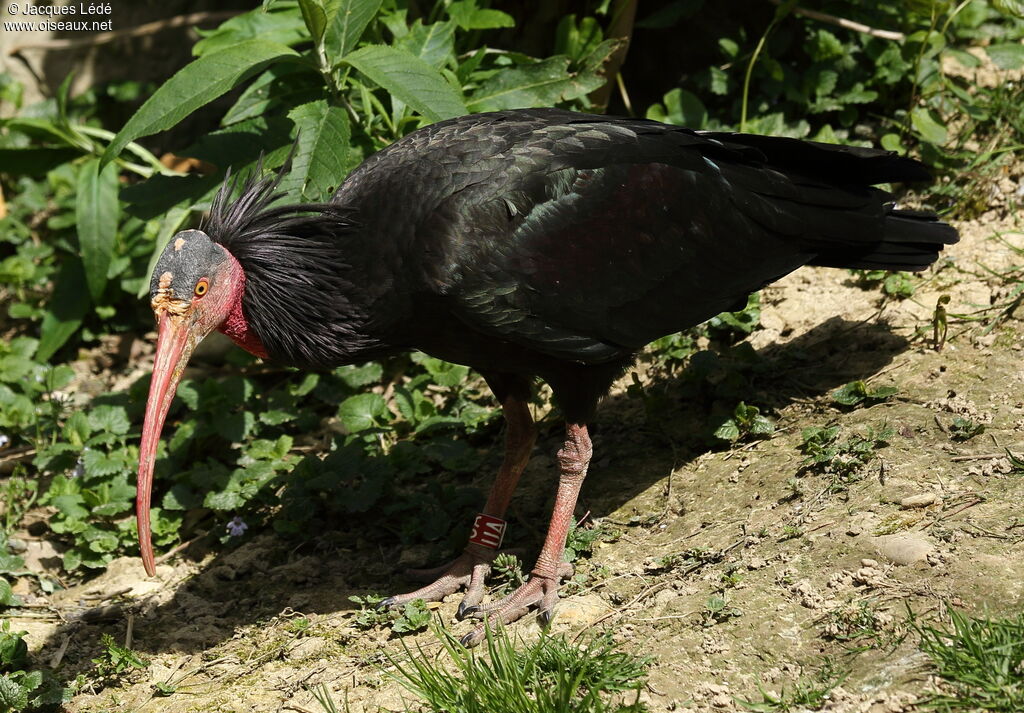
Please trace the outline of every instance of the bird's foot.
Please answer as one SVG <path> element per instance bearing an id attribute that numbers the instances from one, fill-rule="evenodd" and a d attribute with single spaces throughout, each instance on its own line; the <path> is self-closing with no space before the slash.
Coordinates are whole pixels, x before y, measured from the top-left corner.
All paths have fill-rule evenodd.
<path id="1" fill-rule="evenodd" d="M 537 607 L 539 620 L 544 627 L 551 622 L 558 599 L 558 589 L 560 581 L 572 575 L 573 569 L 571 564 L 564 562 L 559 566 L 555 577 L 531 575 L 530 579 L 511 594 L 502 599 L 484 604 L 464 608 L 460 606 L 461 615 L 485 620 L 460 640 L 464 646 L 474 646 L 482 641 L 486 636 L 488 629 L 515 621 L 523 617 L 532 607 Z"/>
<path id="2" fill-rule="evenodd" d="M 398 607 L 416 599 L 427 601 L 439 601 L 448 595 L 465 588 L 466 594 L 459 606 L 457 616 L 461 619 L 465 615 L 465 611 L 479 604 L 482 600 L 486 590 L 485 579 L 490 570 L 492 561 L 498 552 L 470 546 L 451 563 L 435 568 L 410 570 L 406 573 L 416 580 L 432 582 L 426 586 L 411 592 L 386 598 L 377 605 L 381 608 Z"/>

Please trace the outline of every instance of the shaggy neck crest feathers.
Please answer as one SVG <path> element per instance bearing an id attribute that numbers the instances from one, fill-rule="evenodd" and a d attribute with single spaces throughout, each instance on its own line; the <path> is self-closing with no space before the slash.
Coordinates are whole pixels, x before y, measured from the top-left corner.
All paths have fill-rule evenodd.
<path id="1" fill-rule="evenodd" d="M 283 194 L 277 190 L 285 172 L 261 179 L 259 166 L 242 184 L 238 196 L 232 199 L 239 182 L 226 180 L 214 200 L 204 232 L 233 255 L 245 272 L 245 290 L 241 300 L 244 315 L 272 359 L 296 366 L 315 369 L 347 363 L 351 355 L 363 349 L 367 340 L 358 330 L 367 317 L 353 300 L 358 291 L 349 279 L 350 266 L 344 254 L 344 238 L 356 228 L 349 211 L 330 203 L 272 206 Z"/>

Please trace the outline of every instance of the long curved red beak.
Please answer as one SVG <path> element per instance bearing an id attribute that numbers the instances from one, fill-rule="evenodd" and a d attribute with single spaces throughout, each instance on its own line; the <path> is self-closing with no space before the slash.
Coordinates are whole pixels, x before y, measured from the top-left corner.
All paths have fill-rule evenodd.
<path id="1" fill-rule="evenodd" d="M 140 449 L 136 504 L 137 527 L 140 551 L 147 576 L 155 575 L 155 564 L 151 539 L 150 508 L 153 472 L 157 448 L 163 426 L 181 376 L 195 346 L 205 335 L 186 319 L 170 316 L 166 311 L 159 315 L 157 350 L 146 410 Z"/>

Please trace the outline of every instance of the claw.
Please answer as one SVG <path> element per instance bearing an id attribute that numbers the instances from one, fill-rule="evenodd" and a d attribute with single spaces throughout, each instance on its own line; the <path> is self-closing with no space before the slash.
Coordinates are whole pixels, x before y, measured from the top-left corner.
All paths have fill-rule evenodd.
<path id="1" fill-rule="evenodd" d="M 541 626 L 545 629 L 549 627 L 554 617 L 554 610 L 541 609 L 538 613 L 538 620 Z"/>
<path id="2" fill-rule="evenodd" d="M 456 618 L 461 621 L 468 617 L 472 616 L 480 610 L 479 605 L 467 605 L 465 600 L 460 603 L 456 614 Z"/>
<path id="3" fill-rule="evenodd" d="M 375 608 L 379 610 L 390 608 L 396 604 L 396 597 L 392 596 L 393 597 L 388 597 L 378 602 Z"/>

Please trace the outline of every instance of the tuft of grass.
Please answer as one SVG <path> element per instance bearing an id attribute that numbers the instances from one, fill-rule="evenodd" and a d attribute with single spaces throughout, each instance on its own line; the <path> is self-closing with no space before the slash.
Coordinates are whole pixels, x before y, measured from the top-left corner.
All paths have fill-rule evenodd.
<path id="1" fill-rule="evenodd" d="M 920 649 L 931 658 L 938 675 L 948 683 L 953 692 L 936 693 L 923 704 L 929 708 L 954 713 L 961 711 L 995 711 L 1001 713 L 1018 713 L 1024 709 L 1024 614 L 998 619 L 978 618 L 950 609 L 948 626 L 921 625 L 911 622 L 921 637 Z"/>
<path id="2" fill-rule="evenodd" d="M 652 660 L 620 651 L 608 635 L 600 635 L 579 643 L 570 642 L 563 637 L 543 635 L 535 642 L 521 648 L 502 630 L 488 631 L 484 651 L 466 649 L 449 632 L 438 629 L 443 654 L 428 658 L 420 648 L 415 654 L 408 649 L 402 660 L 389 656 L 389 661 L 395 670 L 388 673 L 400 684 L 422 700 L 422 710 L 440 713 L 557 713 L 567 710 L 576 713 L 644 713 L 648 709 L 639 700 L 639 693 L 646 680 L 646 671 Z"/>
<path id="3" fill-rule="evenodd" d="M 850 602 L 827 613 L 824 623 L 823 638 L 843 643 L 851 653 L 856 653 L 872 649 L 892 650 L 904 640 L 907 630 L 905 625 L 896 621 L 890 612 L 882 610 L 877 601 L 870 599 L 857 602 Z"/>

